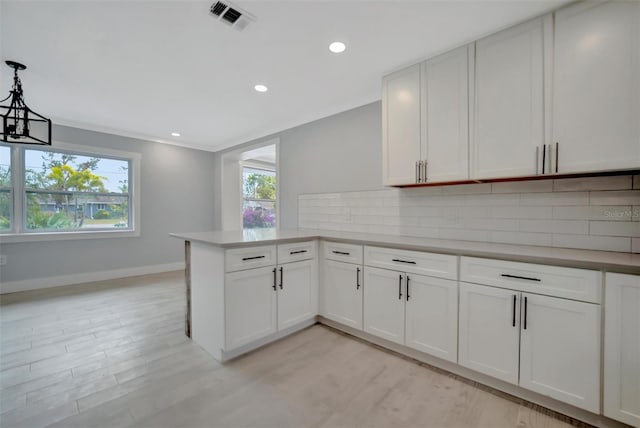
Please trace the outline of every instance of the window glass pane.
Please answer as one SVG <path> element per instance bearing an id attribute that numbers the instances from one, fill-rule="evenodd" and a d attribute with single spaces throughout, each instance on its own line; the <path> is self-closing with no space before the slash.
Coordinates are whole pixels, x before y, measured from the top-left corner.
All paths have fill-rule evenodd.
<path id="1" fill-rule="evenodd" d="M 48 231 L 129 228 L 129 161 L 125 160 L 41 150 L 25 149 L 25 174 L 26 200 L 25 231 Z"/>
<path id="2" fill-rule="evenodd" d="M 0 231 L 5 231 L 11 229 L 11 212 L 12 208 L 11 199 L 11 191 L 5 190 L 0 189 Z"/>
<path id="3" fill-rule="evenodd" d="M 275 201 L 254 201 L 244 200 L 243 213 L 243 228 L 272 228 L 276 226 L 276 222 Z"/>
<path id="4" fill-rule="evenodd" d="M 276 216 L 275 205 L 276 193 L 276 176 L 275 171 L 247 167 L 243 167 L 243 228 L 247 229 L 260 228 L 274 228 L 276 225 Z"/>
<path id="5" fill-rule="evenodd" d="M 252 198 L 274 200 L 276 199 L 276 176 L 275 171 L 263 170 L 247 167 L 243 167 L 243 196 L 246 198 Z"/>
<path id="6" fill-rule="evenodd" d="M 29 149 L 25 151 L 25 174 L 26 188 L 31 189 L 82 192 L 118 193 L 128 193 L 128 179 L 129 161 L 105 158 Z"/>
<path id="7" fill-rule="evenodd" d="M 11 229 L 11 214 L 13 209 L 12 202 L 12 192 L 10 189 L 12 188 L 11 167 L 11 149 L 7 146 L 0 146 L 0 231 L 6 231 Z"/>
<path id="8" fill-rule="evenodd" d="M 47 193 L 26 191 L 27 201 L 26 230 L 42 230 L 107 229 L 128 227 L 129 200 L 128 196 L 99 195 L 77 192 L 69 192 Z"/>
<path id="9" fill-rule="evenodd" d="M 11 151 L 9 147 L 5 146 L 0 146 L 0 187 L 11 187 Z"/>

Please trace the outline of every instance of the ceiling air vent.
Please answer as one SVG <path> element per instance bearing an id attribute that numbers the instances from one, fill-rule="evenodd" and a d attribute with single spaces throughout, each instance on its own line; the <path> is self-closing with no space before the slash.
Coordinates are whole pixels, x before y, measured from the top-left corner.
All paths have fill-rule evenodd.
<path id="1" fill-rule="evenodd" d="M 227 1 L 218 1 L 213 3 L 210 9 L 210 13 L 220 21 L 239 31 L 241 31 L 245 29 L 249 23 L 255 21 L 255 18 L 250 14 Z"/>

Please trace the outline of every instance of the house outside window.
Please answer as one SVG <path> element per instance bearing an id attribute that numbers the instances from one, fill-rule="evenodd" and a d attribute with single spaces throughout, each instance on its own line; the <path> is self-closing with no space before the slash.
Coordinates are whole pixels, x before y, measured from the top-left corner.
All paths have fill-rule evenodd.
<path id="1" fill-rule="evenodd" d="M 242 169 L 243 181 L 243 229 L 268 228 L 276 228 L 276 172 L 273 170 L 263 169 L 244 165 Z"/>
<path id="2" fill-rule="evenodd" d="M 135 227 L 136 201 L 133 190 L 138 172 L 140 156 L 136 154 L 61 144 L 51 148 L 2 144 L 0 148 L 0 231 L 3 241 L 18 242 L 26 239 L 33 240 L 39 236 L 48 239 L 68 239 L 60 236 L 73 234 L 75 238 L 107 236 L 106 232 L 120 232 L 115 235 L 134 236 L 138 234 Z"/>

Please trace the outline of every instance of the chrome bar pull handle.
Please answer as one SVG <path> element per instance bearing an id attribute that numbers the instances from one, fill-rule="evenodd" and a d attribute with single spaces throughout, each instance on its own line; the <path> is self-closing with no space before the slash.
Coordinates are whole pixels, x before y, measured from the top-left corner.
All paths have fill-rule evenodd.
<path id="1" fill-rule="evenodd" d="M 423 173 L 423 182 L 426 183 L 427 181 L 427 172 L 428 162 L 425 160 L 423 163 L 424 172 Z"/>
<path id="2" fill-rule="evenodd" d="M 546 144 L 543 144 L 542 162 L 542 173 L 544 176 L 545 172 L 546 156 Z"/>
<path id="3" fill-rule="evenodd" d="M 559 157 L 559 142 L 557 142 L 555 143 L 556 147 L 555 164 L 555 172 L 558 173 Z"/>
<path id="4" fill-rule="evenodd" d="M 419 162 L 417 161 L 416 161 L 415 170 L 415 177 L 416 183 L 419 183 L 420 181 Z"/>

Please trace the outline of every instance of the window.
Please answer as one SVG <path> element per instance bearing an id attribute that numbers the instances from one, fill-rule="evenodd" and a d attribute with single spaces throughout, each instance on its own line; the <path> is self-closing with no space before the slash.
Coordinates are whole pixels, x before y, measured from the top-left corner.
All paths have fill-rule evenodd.
<path id="1" fill-rule="evenodd" d="M 11 221 L 13 209 L 13 191 L 11 163 L 11 151 L 9 147 L 5 146 L 0 146 L 0 233 L 4 232 L 12 229 L 12 221 Z"/>
<path id="2" fill-rule="evenodd" d="M 103 151 L 98 152 L 94 149 L 59 144 L 54 148 L 32 148 L 33 146 L 14 146 L 0 145 L 0 233 L 5 237 L 34 238 L 38 235 L 73 235 L 77 237 L 93 237 L 90 232 L 99 232 L 103 237 L 105 232 L 132 232 L 134 227 L 133 173 L 139 160 L 139 155 L 119 152 Z"/>
<path id="3" fill-rule="evenodd" d="M 274 170 L 261 169 L 253 167 L 244 166 L 242 170 L 243 180 L 243 228 L 247 229 L 262 228 L 276 228 L 276 174 Z"/>

